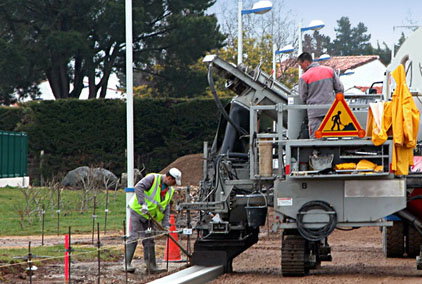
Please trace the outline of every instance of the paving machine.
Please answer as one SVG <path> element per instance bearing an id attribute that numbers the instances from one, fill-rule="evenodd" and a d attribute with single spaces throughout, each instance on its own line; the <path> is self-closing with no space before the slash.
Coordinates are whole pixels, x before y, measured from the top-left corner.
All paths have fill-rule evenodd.
<path id="1" fill-rule="evenodd" d="M 407 210 L 409 178 L 395 175 L 390 169 L 392 161 L 393 142 L 390 138 L 383 145 L 375 146 L 369 137 L 329 136 L 318 139 L 303 139 L 303 127 L 307 108 L 323 108 L 329 110 L 332 105 L 304 105 L 297 94 L 258 68 L 251 69 L 241 64 L 236 66 L 210 54 L 203 61 L 209 65 L 208 81 L 222 116 L 212 145 L 204 144 L 203 176 L 198 197 L 192 202 L 179 204 L 179 210 L 199 210 L 199 220 L 194 228 L 198 233 L 193 252 L 193 265 L 223 265 L 225 272 L 232 271 L 232 261 L 235 257 L 258 241 L 259 227 L 266 222 L 269 207 L 274 207 L 274 229 L 282 228 L 281 268 L 283 276 L 302 276 L 320 265 L 320 261 L 332 261 L 328 238 L 335 228 L 357 228 L 367 226 L 377 226 L 385 230 L 386 246 L 395 247 L 391 241 L 391 229 L 394 222 L 382 218 L 394 214 L 417 232 L 422 227 L 414 213 Z M 354 125 L 365 129 L 369 103 L 389 99 L 390 91 L 386 88 L 384 94 L 352 95 L 338 98 L 346 102 L 354 118 Z M 222 106 L 214 87 L 214 75 L 222 76 L 226 81 L 226 87 L 237 94 L 228 106 Z M 334 167 L 341 164 L 358 163 L 363 161 L 376 165 L 377 170 L 365 169 L 343 169 Z M 407 64 L 413 64 L 419 77 L 422 64 L 410 58 Z M 411 188 L 422 187 L 422 183 L 416 175 L 412 180 Z"/>

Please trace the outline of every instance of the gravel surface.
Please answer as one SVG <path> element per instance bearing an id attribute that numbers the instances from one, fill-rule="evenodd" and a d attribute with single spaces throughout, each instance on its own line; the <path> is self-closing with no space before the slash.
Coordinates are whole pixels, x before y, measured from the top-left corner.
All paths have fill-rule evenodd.
<path id="1" fill-rule="evenodd" d="M 259 242 L 238 257 L 233 260 L 233 273 L 223 275 L 210 283 L 214 284 L 273 283 L 321 283 L 325 284 L 340 283 L 422 283 L 422 271 L 416 270 L 416 263 L 414 258 L 385 258 L 382 252 L 382 235 L 379 228 L 371 227 L 358 229 L 351 231 L 344 231 L 336 230 L 329 236 L 329 243 L 332 248 L 333 262 L 322 262 L 321 267 L 315 270 L 311 270 L 309 275 L 304 277 L 282 277 L 281 272 L 281 237 L 273 233 L 268 239 L 267 233 L 261 234 Z"/>

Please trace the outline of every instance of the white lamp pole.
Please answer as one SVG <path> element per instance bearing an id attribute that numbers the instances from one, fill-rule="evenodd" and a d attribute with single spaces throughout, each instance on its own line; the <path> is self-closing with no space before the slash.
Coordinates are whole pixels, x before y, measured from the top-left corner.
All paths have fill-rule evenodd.
<path id="1" fill-rule="evenodd" d="M 276 56 L 275 51 L 276 53 L 276 47 L 274 43 L 272 45 L 272 58 L 273 58 L 272 62 L 273 78 L 274 82 L 276 79 L 276 72 L 277 74 L 276 67 Z"/>
<path id="2" fill-rule="evenodd" d="M 242 30 L 243 32 L 242 21 L 242 15 L 253 13 L 258 14 L 263 14 L 271 10 L 272 8 L 272 2 L 267 0 L 262 0 L 254 4 L 252 9 L 248 10 L 243 10 L 242 7 L 242 0 L 238 0 L 238 55 L 237 62 L 238 66 L 241 62 L 242 64 L 243 46 L 243 37 Z"/>
<path id="3" fill-rule="evenodd" d="M 301 23 L 299 23 L 299 29 L 298 31 L 299 35 L 298 52 L 298 56 L 300 56 L 301 55 L 303 51 L 302 42 L 302 30 Z M 298 68 L 298 78 L 300 79 L 302 75 L 302 70 L 300 66 Z"/>
<path id="4" fill-rule="evenodd" d="M 243 31 L 242 22 L 242 0 L 239 0 L 238 3 L 238 52 L 237 65 L 241 64 L 242 63 L 243 47 L 243 38 L 242 29 Z"/>
<path id="5" fill-rule="evenodd" d="M 132 27 L 132 0 L 125 0 L 126 26 L 126 83 L 127 105 L 127 188 L 125 189 L 126 195 L 126 232 L 129 236 L 129 226 L 130 212 L 128 206 L 131 199 L 134 194 L 134 146 L 133 113 L 133 66 Z"/>

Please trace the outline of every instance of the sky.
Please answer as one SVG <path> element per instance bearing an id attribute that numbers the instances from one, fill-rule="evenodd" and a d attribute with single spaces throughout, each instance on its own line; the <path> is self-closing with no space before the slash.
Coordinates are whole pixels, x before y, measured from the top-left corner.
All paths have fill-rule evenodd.
<path id="1" fill-rule="evenodd" d="M 325 27 L 318 32 L 330 36 L 332 41 L 336 35 L 334 29 L 338 26 L 337 21 L 343 16 L 348 17 L 353 28 L 360 22 L 364 23 L 371 35 L 371 44 L 375 47 L 378 40 L 381 45 L 384 41 L 391 47 L 392 42 L 397 42 L 402 32 L 406 34 L 410 33 L 409 29 L 396 27 L 394 31 L 393 26 L 422 25 L 422 0 L 403 0 L 399 1 L 385 0 L 357 0 L 349 1 L 335 0 L 323 0 L 319 1 L 303 0 L 272 0 L 272 3 L 281 2 L 288 13 L 296 23 L 302 22 L 302 26 L 307 26 L 311 20 L 317 19 L 321 20 L 325 23 Z M 236 15 L 237 11 L 238 0 L 217 0 L 216 4 L 208 11 L 216 14 L 217 18 L 221 19 L 223 9 L 227 11 L 233 11 Z M 245 7 L 247 1 L 243 1 L 243 9 L 249 9 L 252 7 Z M 259 15 L 264 16 L 269 14 Z"/>

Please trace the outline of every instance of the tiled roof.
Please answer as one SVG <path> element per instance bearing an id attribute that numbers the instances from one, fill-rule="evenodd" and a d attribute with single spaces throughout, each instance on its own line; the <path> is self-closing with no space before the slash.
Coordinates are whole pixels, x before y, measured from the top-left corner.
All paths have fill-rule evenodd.
<path id="1" fill-rule="evenodd" d="M 349 69 L 354 69 L 358 67 L 373 61 L 379 59 L 379 55 L 363 55 L 359 56 L 334 56 L 327 60 L 318 62 L 321 65 L 329 66 L 335 69 L 335 70 L 340 69 L 341 73 Z M 292 58 L 283 61 L 277 64 L 277 73 L 283 73 L 288 69 L 292 67 L 297 68 L 298 66 L 296 62 L 296 58 Z"/>
<path id="2" fill-rule="evenodd" d="M 354 69 L 368 63 L 373 61 L 379 59 L 379 55 L 363 55 L 359 56 L 334 56 L 327 60 L 318 62 L 322 65 L 329 66 L 335 69 L 335 70 L 340 69 L 342 74 L 346 70 L 350 69 Z"/>

